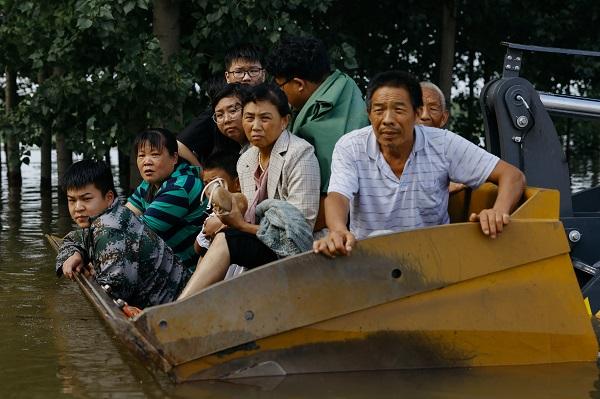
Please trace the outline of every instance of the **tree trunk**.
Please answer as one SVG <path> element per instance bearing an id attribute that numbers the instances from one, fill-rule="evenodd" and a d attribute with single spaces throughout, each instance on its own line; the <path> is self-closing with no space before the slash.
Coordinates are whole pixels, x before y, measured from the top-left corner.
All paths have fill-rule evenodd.
<path id="1" fill-rule="evenodd" d="M 130 159 L 129 165 L 130 173 L 129 186 L 129 190 L 127 191 L 127 195 L 130 195 L 141 182 L 142 178 L 140 174 L 138 169 L 136 159 L 137 161 L 137 150 L 132 148 L 130 152 L 129 161 Z"/>
<path id="2" fill-rule="evenodd" d="M 69 215 L 68 211 L 66 193 L 59 187 L 66 170 L 72 163 L 72 151 L 67 147 L 65 134 L 57 131 L 56 136 L 57 169 L 59 183 L 58 196 L 58 204 L 59 216 L 65 217 Z"/>
<path id="3" fill-rule="evenodd" d="M 51 177 L 52 165 L 51 157 L 52 145 L 52 136 L 51 129 L 47 126 L 42 126 L 41 131 L 42 135 L 41 148 L 40 147 L 41 155 L 41 169 L 40 186 L 42 190 L 50 190 L 52 181 Z"/>
<path id="4" fill-rule="evenodd" d="M 44 125 L 41 128 L 41 146 L 40 150 L 41 154 L 41 168 L 40 185 L 42 196 L 47 195 L 51 190 L 51 177 L 52 163 L 51 159 L 52 143 L 52 134 L 50 126 Z M 38 84 L 42 85 L 45 79 L 45 75 L 43 71 L 38 72 Z"/>
<path id="5" fill-rule="evenodd" d="M 441 38 L 440 71 L 439 82 L 440 88 L 444 94 L 447 103 L 450 104 L 450 96 L 451 92 L 453 71 L 455 53 L 456 19 L 457 12 L 455 0 L 444 0 L 442 8 L 443 9 L 442 20 L 442 27 L 440 32 Z"/>
<path id="6" fill-rule="evenodd" d="M 479 111 L 477 106 L 478 102 L 475 96 L 474 90 L 475 86 L 475 80 L 474 61 L 475 63 L 474 51 L 470 50 L 469 49 L 468 53 L 468 79 L 469 95 L 467 113 L 468 111 L 468 125 L 467 132 L 464 133 L 464 137 L 475 143 L 479 142 L 475 138 L 473 132 L 477 131 L 476 124 L 476 113 Z"/>
<path id="7" fill-rule="evenodd" d="M 154 22 L 153 27 L 153 32 L 158 39 L 163 55 L 163 62 L 167 63 L 171 56 L 179 51 L 180 47 L 179 39 L 180 35 L 180 26 L 179 22 L 180 12 L 180 7 L 179 0 L 154 0 L 153 18 Z"/>
<path id="8" fill-rule="evenodd" d="M 19 188 L 22 186 L 22 182 L 19 140 L 14 131 L 10 134 L 7 134 L 5 138 L 5 147 L 7 170 L 7 178 L 9 187 L 15 188 Z M 5 94 L 5 105 L 6 113 L 10 113 L 14 111 L 18 101 L 17 92 L 16 72 L 9 67 L 6 67 L 5 72 L 6 79 Z"/>
<path id="9" fill-rule="evenodd" d="M 56 135 L 57 167 L 59 181 L 63 177 L 66 170 L 72 163 L 72 150 L 67 147 L 66 142 L 66 138 L 64 134 L 59 132 Z"/>
<path id="10" fill-rule="evenodd" d="M 123 194 L 127 196 L 130 192 L 129 186 L 130 178 L 130 158 L 127 151 L 119 146 L 118 151 L 119 177 L 119 185 Z"/>
<path id="11" fill-rule="evenodd" d="M 57 171 L 59 184 L 58 195 L 58 204 L 59 216 L 63 217 L 67 217 L 69 213 L 68 212 L 66 193 L 59 187 L 66 170 L 72 163 L 72 150 L 67 147 L 66 143 L 67 141 L 64 132 L 56 132 L 55 139 L 57 159 Z M 64 75 L 64 69 L 59 66 L 53 67 L 53 76 L 59 77 Z"/>

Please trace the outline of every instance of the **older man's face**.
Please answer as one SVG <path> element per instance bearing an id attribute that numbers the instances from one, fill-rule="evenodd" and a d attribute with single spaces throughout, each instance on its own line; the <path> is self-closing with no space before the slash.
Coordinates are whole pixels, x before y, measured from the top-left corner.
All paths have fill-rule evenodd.
<path id="1" fill-rule="evenodd" d="M 403 146 L 412 144 L 413 140 L 413 131 L 419 109 L 414 110 L 409 93 L 404 87 L 388 87 L 384 86 L 376 90 L 372 95 L 369 113 L 369 118 L 379 145 L 382 150 L 386 147 L 390 149 L 395 150 Z"/>
<path id="2" fill-rule="evenodd" d="M 441 98 L 438 92 L 430 88 L 422 87 L 423 106 L 418 118 L 418 123 L 427 126 L 441 128 L 446 125 L 448 118 L 448 111 L 443 107 Z"/>

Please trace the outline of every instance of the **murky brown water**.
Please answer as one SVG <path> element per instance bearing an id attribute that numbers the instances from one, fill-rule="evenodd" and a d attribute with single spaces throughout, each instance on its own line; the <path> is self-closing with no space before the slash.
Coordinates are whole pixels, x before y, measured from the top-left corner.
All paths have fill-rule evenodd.
<path id="1" fill-rule="evenodd" d="M 20 195 L 8 192 L 3 169 L 0 212 L 0 398 L 45 398 L 66 397 L 89 398 L 231 398 L 397 398 L 579 398 L 600 397 L 600 373 L 596 364 L 574 364 L 546 366 L 485 368 L 476 369 L 333 374 L 247 380 L 236 383 L 197 383 L 174 386 L 164 377 L 155 377 L 115 339 L 80 292 L 75 283 L 54 276 L 54 254 L 42 238 L 45 232 L 63 232 L 69 229 L 70 223 L 57 217 L 56 202 L 41 201 L 38 182 L 39 165 L 34 158 L 32 165 L 23 167 L 24 183 Z"/>

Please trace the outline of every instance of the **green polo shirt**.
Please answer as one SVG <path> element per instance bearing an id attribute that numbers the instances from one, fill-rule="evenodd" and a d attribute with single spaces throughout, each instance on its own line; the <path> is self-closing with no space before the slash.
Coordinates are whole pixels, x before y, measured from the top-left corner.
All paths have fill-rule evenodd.
<path id="1" fill-rule="evenodd" d="M 292 133 L 306 140 L 313 145 L 319 163 L 321 178 L 321 193 L 326 194 L 329 182 L 332 155 L 335 144 L 341 136 L 350 131 L 364 127 L 369 124 L 365 103 L 360 90 L 352 78 L 337 69 L 325 80 L 311 96 L 294 119 L 291 128 Z"/>

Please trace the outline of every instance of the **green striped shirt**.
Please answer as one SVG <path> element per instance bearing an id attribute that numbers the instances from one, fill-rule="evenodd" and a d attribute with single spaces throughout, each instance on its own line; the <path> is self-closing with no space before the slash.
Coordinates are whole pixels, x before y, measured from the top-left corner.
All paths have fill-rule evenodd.
<path id="1" fill-rule="evenodd" d="M 200 168 L 182 162 L 176 168 L 169 178 L 163 182 L 156 192 L 152 192 L 148 182 L 143 181 L 127 201 L 142 212 L 141 220 L 151 229 L 155 232 L 168 244 L 187 267 L 195 268 L 198 257 L 194 250 L 194 242 L 197 235 L 201 230 L 204 220 L 207 216 L 205 203 L 201 203 L 200 199 L 203 185 L 200 175 Z"/>

